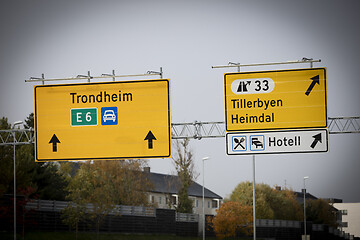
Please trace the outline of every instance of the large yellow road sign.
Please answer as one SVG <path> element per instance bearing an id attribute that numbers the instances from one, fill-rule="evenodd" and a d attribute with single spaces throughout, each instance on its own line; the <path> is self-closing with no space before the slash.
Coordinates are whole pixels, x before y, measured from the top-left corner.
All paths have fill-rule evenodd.
<path id="1" fill-rule="evenodd" d="M 98 159 L 141 158 L 157 158 L 170 157 L 171 132 L 170 111 L 169 80 L 165 79 L 154 80 L 77 84 L 35 86 L 35 143 L 36 161 L 52 161 Z"/>
<path id="2" fill-rule="evenodd" d="M 226 73 L 224 77 L 225 89 L 225 119 L 226 131 L 289 129 L 314 128 L 327 128 L 327 122 L 326 68 L 312 68 L 310 69 L 299 69 L 275 71 L 252 72 L 232 73 Z"/>

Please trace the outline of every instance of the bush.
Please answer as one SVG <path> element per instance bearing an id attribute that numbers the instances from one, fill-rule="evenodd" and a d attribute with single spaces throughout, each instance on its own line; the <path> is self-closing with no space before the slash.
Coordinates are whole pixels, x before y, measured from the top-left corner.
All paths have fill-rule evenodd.
<path id="1" fill-rule="evenodd" d="M 237 233 L 242 233 L 246 235 L 251 235 L 253 231 L 252 220 L 253 222 L 252 211 L 252 206 L 244 205 L 238 202 L 226 202 L 217 210 L 217 214 L 213 219 L 212 223 L 215 233 L 218 238 L 223 239 L 229 237 L 235 237 Z"/>

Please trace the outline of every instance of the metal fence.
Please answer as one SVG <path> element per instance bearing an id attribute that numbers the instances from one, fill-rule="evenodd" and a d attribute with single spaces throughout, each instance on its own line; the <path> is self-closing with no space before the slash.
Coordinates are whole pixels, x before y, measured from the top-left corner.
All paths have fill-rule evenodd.
<path id="1" fill-rule="evenodd" d="M 284 220 L 280 220 L 262 219 L 256 219 L 256 223 L 257 227 L 278 227 L 295 228 L 301 228 L 301 222 L 297 221 Z"/>
<path id="2" fill-rule="evenodd" d="M 60 212 L 62 211 L 71 204 L 70 202 L 62 201 L 40 200 L 32 200 L 27 203 L 26 208 L 28 210 L 44 211 L 53 212 Z M 154 217 L 155 215 L 155 208 L 151 207 L 139 206 L 131 206 L 119 205 L 115 205 L 114 209 L 108 214 L 113 215 L 117 215 L 140 216 L 145 216 Z M 88 212 L 92 212 L 94 208 L 92 204 L 88 204 L 87 203 L 86 208 Z"/>
<path id="3" fill-rule="evenodd" d="M 197 214 L 184 213 L 180 213 L 176 212 L 176 221 L 179 222 L 199 222 L 199 215 Z"/>
<path id="4" fill-rule="evenodd" d="M 197 236 L 199 233 L 199 214 L 176 213 L 175 210 L 167 209 L 156 209 L 152 207 L 116 205 L 113 211 L 107 215 L 100 229 L 101 232 L 151 233 L 172 234 L 186 236 Z M 72 203 L 63 201 L 35 200 L 31 200 L 26 204 L 26 209 L 34 211 L 29 211 L 24 222 L 26 231 L 69 231 L 69 227 L 61 221 L 62 211 Z M 263 219 L 256 219 L 257 231 L 257 235 L 262 238 L 293 239 L 300 239 L 302 232 L 302 222 L 298 221 Z M 315 239 L 350 239 L 355 237 L 323 224 L 313 224 L 309 222 L 309 234 Z M 12 225 L 10 219 L 11 215 L 7 216 L 0 216 L 0 231 L 11 231 Z M 95 227 L 86 221 L 79 225 L 79 231 L 94 231 Z M 215 232 L 210 228 L 206 228 L 206 235 L 213 236 Z M 89 203 L 86 207 L 89 213 L 93 210 L 93 206 Z M 3 201 L 4 207 L 8 201 Z M 278 238 L 281 234 L 282 238 Z"/>

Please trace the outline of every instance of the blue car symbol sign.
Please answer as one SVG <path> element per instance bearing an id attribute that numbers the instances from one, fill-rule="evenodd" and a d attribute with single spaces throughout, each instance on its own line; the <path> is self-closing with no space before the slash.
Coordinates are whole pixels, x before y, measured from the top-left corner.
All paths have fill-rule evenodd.
<path id="1" fill-rule="evenodd" d="M 118 123 L 118 114 L 117 107 L 102 107 L 101 110 L 101 124 L 104 125 L 117 125 Z"/>

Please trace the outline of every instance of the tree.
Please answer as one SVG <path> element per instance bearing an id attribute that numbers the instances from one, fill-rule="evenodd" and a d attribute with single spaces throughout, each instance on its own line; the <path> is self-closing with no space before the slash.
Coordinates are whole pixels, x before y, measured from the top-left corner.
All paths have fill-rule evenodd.
<path id="1" fill-rule="evenodd" d="M 270 206 L 269 199 L 270 197 L 271 189 L 268 185 L 264 184 L 255 184 L 256 196 L 256 218 L 268 219 L 272 219 L 274 217 L 274 213 Z M 253 205 L 252 192 L 252 183 L 248 181 L 238 184 L 230 196 L 230 201 L 234 201 L 239 202 L 243 205 L 251 206 Z"/>
<path id="2" fill-rule="evenodd" d="M 17 156 L 25 167 L 19 169 L 19 174 L 23 175 L 22 183 L 31 182 L 31 186 L 32 186 L 36 189 L 36 193 L 40 199 L 59 200 L 65 200 L 66 192 L 66 183 L 59 173 L 59 167 L 58 163 L 54 162 L 45 162 L 39 163 L 35 162 L 35 152 L 34 145 L 33 144 L 29 145 L 23 145 L 19 147 L 19 156 Z M 25 122 L 24 127 L 28 129 L 29 128 L 34 128 L 34 113 L 30 113 L 28 117 L 23 121 Z M 21 181 L 21 175 L 19 177 Z"/>
<path id="3" fill-rule="evenodd" d="M 11 189 L 12 189 L 13 175 L 13 146 L 0 146 L 0 167 L 1 171 L 0 178 L 0 196 L 1 196 L 5 193 L 10 193 Z M 2 117 L 0 120 L 0 129 L 3 130 L 11 129 L 11 125 L 8 123 L 8 119 L 6 117 Z M 2 138 L 6 140 L 7 134 L 0 133 Z"/>
<path id="4" fill-rule="evenodd" d="M 335 210 L 329 203 L 322 199 L 318 199 L 314 200 L 315 199 L 310 199 L 306 201 L 306 216 L 308 221 L 312 221 L 315 224 L 326 224 L 333 227 L 337 227 Z"/>
<path id="5" fill-rule="evenodd" d="M 92 204 L 92 209 L 87 216 L 95 222 L 97 232 L 99 232 L 99 228 L 107 214 L 114 210 L 116 204 L 128 205 L 147 205 L 147 191 L 152 187 L 141 170 L 145 162 L 138 160 L 122 160 L 120 161 L 99 161 L 80 163 L 80 169 L 75 173 L 68 164 L 64 164 L 63 174 L 64 178 L 69 180 L 68 191 L 69 193 L 67 198 L 73 202 L 64 213 L 64 221 L 73 227 L 77 227 L 80 220 L 83 220 L 78 216 L 83 216 L 84 208 L 87 204 Z"/>
<path id="6" fill-rule="evenodd" d="M 280 191 L 272 188 L 269 185 L 261 183 L 263 184 L 255 184 L 256 198 L 256 218 L 261 219 L 271 219 L 294 220 L 301 220 L 303 215 L 302 214 L 301 206 L 299 204 L 296 200 L 294 192 L 290 190 L 284 190 Z M 241 203 L 245 205 L 252 206 L 252 183 L 247 181 L 248 182 L 243 182 L 237 185 L 230 196 L 230 201 L 236 201 Z"/>
<path id="7" fill-rule="evenodd" d="M 187 213 L 192 213 L 193 206 L 193 202 L 188 196 L 188 189 L 195 179 L 194 163 L 192 151 L 189 148 L 189 139 L 184 139 L 186 140 L 176 142 L 176 154 L 173 158 L 173 162 L 175 166 L 176 171 L 180 181 L 180 187 L 178 191 L 178 205 L 176 209 L 178 212 Z"/>
<path id="8" fill-rule="evenodd" d="M 32 194 L 37 194 L 41 199 L 60 200 L 64 200 L 66 194 L 64 191 L 65 183 L 58 173 L 58 167 L 56 163 L 36 163 L 34 155 L 34 146 L 30 143 L 25 145 L 16 146 L 16 165 L 17 189 L 24 189 L 31 187 L 36 191 Z M 0 146 L 0 168 L 2 172 L 0 176 L 0 196 L 5 193 L 12 194 L 13 192 L 13 146 Z M 34 115 L 31 113 L 25 120 L 24 126 L 27 128 L 33 127 L 34 119 Z M 7 118 L 4 117 L 0 119 L 0 129 L 11 129 L 11 126 L 8 122 Z"/>
<path id="9" fill-rule="evenodd" d="M 229 237 L 235 237 L 237 233 L 242 233 L 246 235 L 252 234 L 253 230 L 252 222 L 253 220 L 252 211 L 252 207 L 248 205 L 245 205 L 239 202 L 234 202 L 230 201 L 223 204 L 217 211 L 217 215 L 213 218 L 212 223 L 215 232 L 217 237 L 221 239 Z"/>
<path id="10" fill-rule="evenodd" d="M 61 219 L 62 217 L 63 223 L 64 223 L 71 227 L 75 229 L 75 238 L 78 239 L 78 237 L 79 223 L 86 220 L 86 205 L 80 204 L 70 203 L 62 212 Z"/>
<path id="11" fill-rule="evenodd" d="M 273 189 L 273 193 L 271 201 L 270 200 L 271 207 L 274 211 L 274 219 L 291 220 L 293 220 L 302 221 L 303 217 L 303 209 L 301 205 L 297 200 L 294 191 L 293 191 L 289 189 L 279 190 Z"/>
<path id="12" fill-rule="evenodd" d="M 86 220 L 87 204 L 87 198 L 91 191 L 91 187 L 89 184 L 89 179 L 88 173 L 84 169 L 80 169 L 72 179 L 72 177 L 74 168 L 77 164 L 70 162 L 66 162 L 61 164 L 61 173 L 65 181 L 68 182 L 67 188 L 68 192 L 67 199 L 73 201 L 63 210 L 62 215 L 63 222 L 73 228 L 75 228 L 76 240 L 78 236 L 78 228 L 80 222 Z"/>
<path id="13" fill-rule="evenodd" d="M 35 185 L 32 178 L 33 174 L 32 173 L 35 167 L 33 146 L 29 145 L 21 145 L 16 147 L 16 179 L 17 177 L 16 187 L 24 189 L 30 186 L 35 188 Z M 13 192 L 14 174 L 13 176 L 14 166 L 14 146 L 8 145 L 10 146 L 0 146 L 0 169 L 2 169 L 2 172 L 0 176 L 0 193 L 1 195 L 5 193 L 12 194 Z M 11 129 L 11 124 L 9 124 L 7 118 L 3 117 L 0 121 L 0 129 Z M 5 133 L 1 138 L 6 138 Z"/>
<path id="14" fill-rule="evenodd" d="M 24 128 L 26 129 L 30 129 L 30 128 L 34 129 L 34 113 L 30 113 L 28 117 L 26 117 L 28 118 L 23 121 L 25 121 Z"/>

